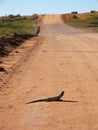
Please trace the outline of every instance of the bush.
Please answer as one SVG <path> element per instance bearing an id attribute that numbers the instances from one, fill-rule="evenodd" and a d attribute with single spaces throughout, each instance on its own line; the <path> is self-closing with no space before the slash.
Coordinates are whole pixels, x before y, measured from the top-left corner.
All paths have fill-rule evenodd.
<path id="1" fill-rule="evenodd" d="M 73 11 L 73 12 L 70 13 L 72 14 L 78 14 L 78 12 L 77 11 Z"/>
<path id="2" fill-rule="evenodd" d="M 95 10 L 91 10 L 91 13 L 95 13 L 96 11 Z"/>
<path id="3" fill-rule="evenodd" d="M 32 17 L 33 21 L 34 20 L 38 18 L 38 15 L 37 14 L 33 14 Z"/>
<path id="4" fill-rule="evenodd" d="M 16 17 L 21 17 L 21 15 L 19 14 L 17 14 Z"/>
<path id="5" fill-rule="evenodd" d="M 14 18 L 15 16 L 12 14 L 9 15 L 10 18 Z"/>

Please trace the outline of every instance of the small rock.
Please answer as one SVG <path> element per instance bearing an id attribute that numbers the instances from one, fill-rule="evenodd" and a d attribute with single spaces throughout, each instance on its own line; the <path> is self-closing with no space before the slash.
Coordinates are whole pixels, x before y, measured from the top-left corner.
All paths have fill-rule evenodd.
<path id="1" fill-rule="evenodd" d="M 2 72 L 6 71 L 4 67 L 1 66 L 0 68 L 0 72 Z"/>
<path id="2" fill-rule="evenodd" d="M 19 53 L 19 51 L 16 51 L 16 53 Z"/>

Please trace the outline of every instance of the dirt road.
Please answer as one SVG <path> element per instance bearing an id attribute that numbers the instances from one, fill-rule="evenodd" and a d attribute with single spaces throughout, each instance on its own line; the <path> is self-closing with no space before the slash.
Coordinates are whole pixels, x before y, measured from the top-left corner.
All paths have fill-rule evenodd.
<path id="1" fill-rule="evenodd" d="M 98 34 L 94 33 L 89 33 L 85 31 L 76 29 L 67 25 L 63 24 L 62 19 L 61 21 L 60 15 L 46 15 L 43 20 L 41 31 L 39 37 L 41 37 L 40 41 L 40 45 L 31 50 L 29 54 L 22 62 L 14 72 L 8 81 L 5 85 L 5 89 L 0 92 L 0 130 L 98 130 Z M 61 91 L 65 91 L 65 95 L 63 97 L 64 100 L 68 100 L 65 102 L 38 102 L 30 104 L 24 104 L 33 100 L 46 98 L 49 97 L 59 95 Z M 78 101 L 76 102 L 66 102 L 68 101 Z"/>

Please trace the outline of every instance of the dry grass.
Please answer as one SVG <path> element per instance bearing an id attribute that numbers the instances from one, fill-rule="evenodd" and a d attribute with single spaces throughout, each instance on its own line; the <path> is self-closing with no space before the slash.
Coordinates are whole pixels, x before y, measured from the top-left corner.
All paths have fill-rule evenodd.
<path id="1" fill-rule="evenodd" d="M 96 32 L 98 32 L 98 12 L 94 13 L 90 13 L 76 14 L 64 14 L 62 17 L 64 21 L 65 22 L 70 25 L 78 28 L 84 28 L 92 30 Z"/>

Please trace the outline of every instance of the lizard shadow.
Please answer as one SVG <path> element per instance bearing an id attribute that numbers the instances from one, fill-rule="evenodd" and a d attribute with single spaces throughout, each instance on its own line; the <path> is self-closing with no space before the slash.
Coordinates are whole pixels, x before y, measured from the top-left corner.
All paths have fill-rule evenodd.
<path id="1" fill-rule="evenodd" d="M 39 102 L 64 102 L 62 103 L 66 102 L 73 103 L 77 103 L 79 101 L 69 100 L 60 100 L 48 101 L 39 100 L 41 101 L 34 100 L 36 101 L 27 102 L 26 104 L 29 104 Z"/>
<path id="2" fill-rule="evenodd" d="M 73 102 L 74 103 L 79 101 L 69 100 L 60 100 L 55 102 Z"/>

